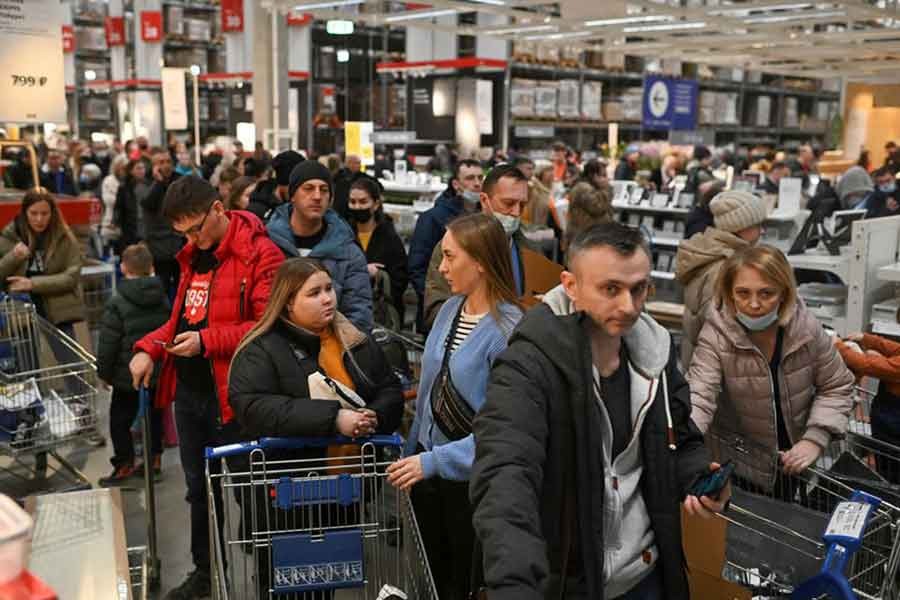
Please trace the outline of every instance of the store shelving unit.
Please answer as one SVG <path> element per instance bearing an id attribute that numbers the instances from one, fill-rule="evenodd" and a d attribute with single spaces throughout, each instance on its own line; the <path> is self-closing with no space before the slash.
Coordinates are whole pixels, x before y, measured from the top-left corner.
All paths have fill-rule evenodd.
<path id="1" fill-rule="evenodd" d="M 72 5 L 72 21 L 75 38 L 75 88 L 67 91 L 67 100 L 72 108 L 71 117 L 79 137 L 89 139 L 94 132 L 115 133 L 115 127 L 113 97 L 109 86 L 94 86 L 91 82 L 110 80 L 111 60 L 110 51 L 106 44 L 105 29 L 105 15 L 96 3 Z"/>
<path id="2" fill-rule="evenodd" d="M 698 122 L 697 128 L 715 130 L 715 141 L 717 145 L 733 142 L 737 144 L 769 143 L 775 145 L 794 140 L 801 141 L 825 136 L 829 121 L 836 112 L 839 101 L 839 93 L 822 89 L 802 89 L 790 86 L 796 81 L 782 77 L 764 75 L 760 83 L 720 79 L 698 78 L 699 92 L 731 92 L 737 95 L 736 117 L 739 122 L 733 123 Z M 560 138 L 579 148 L 592 148 L 607 141 L 609 120 L 587 121 L 576 119 L 549 119 L 512 117 L 507 101 L 508 133 L 511 146 L 544 148 L 551 139 Z M 577 80 L 580 85 L 586 81 L 597 81 L 603 84 L 603 98 L 615 97 L 622 89 L 640 87 L 645 73 L 624 71 L 566 67 L 538 63 L 510 62 L 508 78 L 542 81 Z M 641 140 L 666 139 L 667 131 L 644 130 L 639 121 L 617 120 L 619 130 L 618 139 L 625 142 Z M 770 96 L 771 102 L 769 125 L 763 126 L 754 124 L 751 104 L 757 96 Z M 826 116 L 820 122 L 805 126 L 799 120 L 799 115 L 815 115 L 817 101 L 831 103 Z M 797 98 L 798 123 L 787 127 L 785 106 L 788 98 Z M 823 84 L 814 80 L 804 80 L 803 85 L 821 88 Z"/>

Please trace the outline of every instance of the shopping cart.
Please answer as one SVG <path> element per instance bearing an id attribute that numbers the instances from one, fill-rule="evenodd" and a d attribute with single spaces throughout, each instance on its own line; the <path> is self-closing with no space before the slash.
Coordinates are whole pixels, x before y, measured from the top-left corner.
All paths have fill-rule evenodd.
<path id="1" fill-rule="evenodd" d="M 92 349 L 98 348 L 99 334 L 106 305 L 109 299 L 115 294 L 116 284 L 116 266 L 112 263 L 102 262 L 98 260 L 93 260 L 81 268 L 81 282 L 83 302 L 85 307 L 87 325 L 91 336 Z"/>
<path id="2" fill-rule="evenodd" d="M 399 430 L 403 435 L 407 434 L 415 416 L 416 397 L 421 373 L 422 357 L 424 350 L 424 346 L 407 335 L 385 328 L 375 328 L 372 333 L 373 338 L 383 350 L 392 368 L 402 384 L 405 402 L 403 419 Z"/>
<path id="3" fill-rule="evenodd" d="M 736 433 L 712 430 L 706 434 L 715 461 L 733 460 L 735 467 L 731 508 L 721 517 L 728 521 L 724 578 L 751 589 L 754 596 L 770 597 L 819 598 L 828 597 L 822 592 L 804 596 L 798 589 L 804 584 L 818 590 L 813 583 L 828 578 L 843 582 L 858 598 L 894 600 L 900 592 L 897 581 L 900 552 L 898 530 L 900 507 L 854 488 L 850 482 L 823 468 L 824 460 L 800 475 L 788 476 L 782 472 L 777 452 L 758 445 Z M 847 532 L 839 526 L 847 514 L 858 508 L 856 536 L 852 542 L 835 534 Z M 826 452 L 826 457 L 853 456 L 842 440 Z M 831 597 L 850 600 L 855 596 L 836 595 Z"/>
<path id="4" fill-rule="evenodd" d="M 64 473 L 72 477 L 75 487 L 91 487 L 86 477 L 58 453 L 59 447 L 83 440 L 96 431 L 96 370 L 93 357 L 73 340 L 36 314 L 34 305 L 22 299 L 5 296 L 0 299 L 0 472 L 29 482 L 31 474 L 44 481 L 48 473 L 48 455 L 53 457 L 61 468 L 54 467 L 53 474 Z"/>
<path id="5" fill-rule="evenodd" d="M 399 455 L 402 439 L 397 436 L 376 436 L 356 441 L 345 438 L 264 438 L 256 441 L 206 450 L 210 516 L 213 596 L 215 600 L 261 598 L 330 598 L 333 590 L 342 589 L 341 598 L 405 598 L 421 600 L 437 600 L 437 596 L 408 494 L 387 484 L 385 469 Z M 326 447 L 337 444 L 357 444 L 360 451 L 353 457 L 324 458 Z M 220 513 L 215 498 L 217 488 L 224 496 Z"/>

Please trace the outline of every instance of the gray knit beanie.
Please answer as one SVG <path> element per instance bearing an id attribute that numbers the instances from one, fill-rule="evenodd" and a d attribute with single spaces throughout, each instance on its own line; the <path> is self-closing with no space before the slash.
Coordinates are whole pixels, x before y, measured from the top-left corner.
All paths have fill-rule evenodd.
<path id="1" fill-rule="evenodd" d="M 733 233 L 761 224 L 767 216 L 765 203 L 762 199 L 751 193 L 735 190 L 728 190 L 720 193 L 712 199 L 709 206 L 714 218 L 714 227 L 720 230 Z"/>
<path id="2" fill-rule="evenodd" d="M 836 186 L 835 190 L 839 199 L 843 201 L 846 196 L 856 193 L 873 191 L 874 186 L 871 178 L 864 168 L 858 166 L 854 166 L 847 170 L 841 177 Z"/>

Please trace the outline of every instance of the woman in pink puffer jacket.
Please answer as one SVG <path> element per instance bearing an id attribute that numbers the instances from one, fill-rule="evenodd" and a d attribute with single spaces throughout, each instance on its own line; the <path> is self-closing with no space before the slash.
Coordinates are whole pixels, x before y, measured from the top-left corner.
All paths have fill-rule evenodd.
<path id="1" fill-rule="evenodd" d="M 814 464 L 834 437 L 843 435 L 847 428 L 854 380 L 821 324 L 798 300 L 793 272 L 787 260 L 779 250 L 768 246 L 757 246 L 736 253 L 721 267 L 716 294 L 699 337 L 688 374 L 692 398 L 692 418 L 702 432 L 712 431 L 732 449 L 746 442 L 772 458 L 777 452 L 784 474 L 798 474 Z M 758 464 L 758 472 L 743 475 L 759 484 L 771 485 L 775 476 L 774 461 Z"/>

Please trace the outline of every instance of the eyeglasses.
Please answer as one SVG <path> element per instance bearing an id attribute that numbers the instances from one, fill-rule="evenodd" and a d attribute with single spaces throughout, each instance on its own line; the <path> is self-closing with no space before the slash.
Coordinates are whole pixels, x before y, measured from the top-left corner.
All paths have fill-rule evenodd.
<path id="1" fill-rule="evenodd" d="M 176 232 L 185 237 L 195 237 L 200 234 L 203 228 L 212 208 L 215 204 L 215 199 L 209 206 L 206 211 L 204 216 L 200 223 L 195 225 L 184 231 L 175 230 Z"/>

